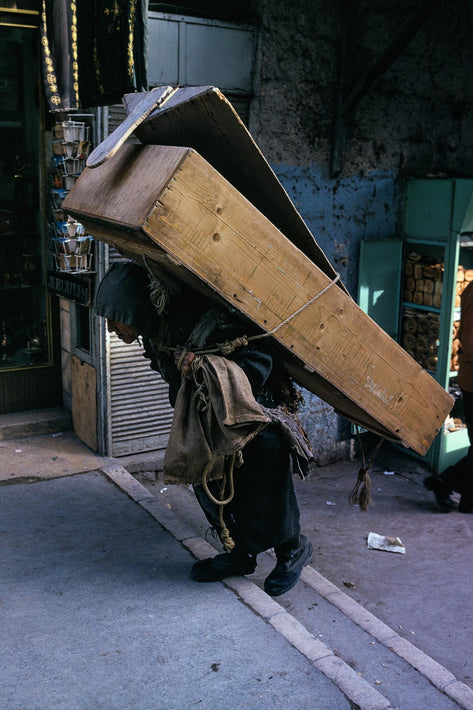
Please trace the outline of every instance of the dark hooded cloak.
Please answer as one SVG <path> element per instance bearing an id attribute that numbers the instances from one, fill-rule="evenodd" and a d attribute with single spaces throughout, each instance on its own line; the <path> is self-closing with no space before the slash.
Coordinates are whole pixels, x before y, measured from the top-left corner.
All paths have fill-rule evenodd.
<path id="1" fill-rule="evenodd" d="M 145 337 L 152 337 L 158 329 L 158 315 L 150 299 L 149 289 L 150 283 L 143 268 L 136 264 L 128 262 L 122 262 L 112 264 L 101 281 L 96 296 L 94 309 L 96 314 L 105 318 L 134 327 Z"/>
<path id="2" fill-rule="evenodd" d="M 239 547 L 255 554 L 279 545 L 297 537 L 300 531 L 299 512 L 292 481 L 291 448 L 278 422 L 270 422 L 243 450 L 243 464 L 235 473 L 235 488 L 233 500 L 224 507 L 224 520 L 232 538 Z M 164 312 L 160 316 L 150 299 L 150 279 L 145 269 L 136 263 L 114 263 L 107 272 L 98 289 L 95 302 L 95 314 L 134 327 L 143 335 L 144 355 L 151 360 L 150 366 L 161 374 L 169 385 L 170 402 L 173 407 L 182 377 L 173 362 L 172 347 L 192 347 L 194 335 L 212 308 L 212 304 L 200 295 L 183 288 L 182 292 L 171 296 Z M 250 382 L 255 398 L 266 406 L 276 406 L 271 389 L 266 388 L 275 367 L 275 358 L 260 345 L 238 349 L 230 356 L 244 371 Z M 218 343 L 241 334 L 248 328 L 230 311 L 215 309 L 211 319 L 216 328 L 208 330 L 206 343 Z M 202 485 L 194 485 L 195 494 L 210 524 L 220 533 L 219 508 L 209 499 Z M 215 497 L 219 498 L 219 482 L 209 481 L 209 487 Z"/>

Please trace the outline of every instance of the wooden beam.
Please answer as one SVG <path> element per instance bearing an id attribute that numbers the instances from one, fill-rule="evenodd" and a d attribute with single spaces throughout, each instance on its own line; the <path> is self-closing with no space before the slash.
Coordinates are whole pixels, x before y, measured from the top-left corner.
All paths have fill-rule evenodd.
<path id="1" fill-rule="evenodd" d="M 340 7 L 341 23 L 342 27 L 340 41 L 335 116 L 333 131 L 333 137 L 331 171 L 332 177 L 336 177 L 341 172 L 343 161 L 347 129 L 347 120 L 341 109 L 348 90 L 352 83 L 353 63 L 353 45 L 354 31 L 358 9 L 358 0 L 341 0 Z"/>
<path id="2" fill-rule="evenodd" d="M 444 0 L 426 0 L 420 6 L 412 18 L 407 22 L 398 35 L 370 70 L 358 84 L 341 107 L 340 112 L 341 115 L 347 115 L 353 112 L 362 99 L 369 91 L 382 74 L 392 65 L 422 26 Z"/>

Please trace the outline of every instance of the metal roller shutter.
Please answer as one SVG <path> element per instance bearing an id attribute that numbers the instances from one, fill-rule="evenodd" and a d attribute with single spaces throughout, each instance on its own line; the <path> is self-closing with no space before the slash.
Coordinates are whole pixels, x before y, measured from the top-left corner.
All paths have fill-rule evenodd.
<path id="1" fill-rule="evenodd" d="M 126 345 L 113 334 L 109 339 L 110 365 L 110 412 L 112 456 L 119 456 L 159 449 L 166 446 L 172 419 L 173 411 L 168 402 L 168 386 L 158 374 L 150 369 L 149 361 L 143 357 L 143 349 L 141 344 Z"/>

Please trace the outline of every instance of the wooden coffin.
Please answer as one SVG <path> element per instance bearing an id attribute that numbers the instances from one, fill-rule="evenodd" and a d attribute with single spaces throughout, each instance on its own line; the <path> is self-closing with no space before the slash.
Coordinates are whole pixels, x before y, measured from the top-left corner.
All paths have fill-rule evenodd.
<path id="1" fill-rule="evenodd" d="M 333 279 L 337 273 L 318 244 L 250 133 L 231 104 L 219 89 L 211 86 L 172 88 L 167 86 L 156 89 L 163 98 L 159 108 L 154 109 L 147 118 L 136 127 L 135 134 L 143 144 L 149 144 L 192 147 L 207 161 L 299 248 L 326 274 Z M 128 114 L 132 113 L 152 92 L 125 94 L 123 102 Z M 336 287 L 346 289 L 339 280 Z"/>
<path id="2" fill-rule="evenodd" d="M 234 307 L 267 334 L 277 328 L 270 337 L 296 381 L 325 400 L 341 415 L 384 437 L 397 441 L 421 454 L 426 452 L 452 406 L 452 399 L 438 383 L 358 307 L 356 303 L 238 191 L 192 148 L 129 144 L 122 146 L 115 156 L 97 168 L 85 170 L 64 202 L 64 209 L 83 223 L 92 234 L 166 278 L 185 282 Z"/>

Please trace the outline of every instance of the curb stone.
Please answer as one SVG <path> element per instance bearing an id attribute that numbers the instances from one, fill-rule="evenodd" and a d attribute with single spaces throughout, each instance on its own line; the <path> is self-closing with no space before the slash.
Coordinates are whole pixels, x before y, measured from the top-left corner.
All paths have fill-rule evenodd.
<path id="1" fill-rule="evenodd" d="M 423 675 L 441 692 L 448 696 L 457 703 L 465 710 L 473 710 L 473 690 L 468 686 L 460 681 L 449 671 L 410 642 L 402 637 L 345 593 L 327 580 L 319 573 L 308 565 L 301 574 L 301 579 L 305 582 L 330 603 L 334 605 L 356 624 Z"/>
<path id="2" fill-rule="evenodd" d="M 314 666 L 339 687 L 349 700 L 356 704 L 357 710 L 394 710 L 389 701 L 341 659 L 334 655 L 331 649 L 314 637 L 303 625 L 248 578 L 235 577 L 226 579 L 223 583 L 235 592 L 247 606 L 273 626 L 289 643 L 303 654 Z M 340 610 L 348 618 L 429 680 L 437 689 L 456 702 L 464 710 L 473 710 L 473 689 L 460 681 L 449 671 L 401 636 L 309 565 L 301 573 L 301 579 L 327 601 Z M 102 472 L 154 518 L 199 560 L 215 554 L 215 548 L 199 536 L 160 501 L 149 493 L 126 469 L 119 465 L 100 468 Z M 273 557 L 275 553 L 267 553 Z"/>
<path id="3" fill-rule="evenodd" d="M 235 591 L 243 602 L 266 621 L 295 648 L 301 653 L 324 675 L 337 685 L 349 700 L 356 705 L 356 710 L 394 710 L 388 700 L 341 659 L 336 657 L 328 647 L 316 638 L 296 619 L 249 579 L 238 577 L 231 577 L 223 581 L 226 586 Z M 102 472 L 132 499 L 139 504 L 199 560 L 215 554 L 215 548 L 180 522 L 176 516 L 157 499 L 151 500 L 147 489 L 138 482 L 120 465 L 101 468 Z"/>

